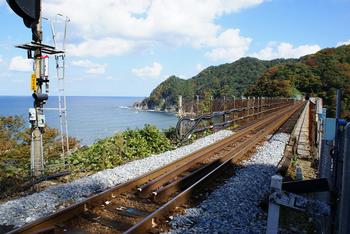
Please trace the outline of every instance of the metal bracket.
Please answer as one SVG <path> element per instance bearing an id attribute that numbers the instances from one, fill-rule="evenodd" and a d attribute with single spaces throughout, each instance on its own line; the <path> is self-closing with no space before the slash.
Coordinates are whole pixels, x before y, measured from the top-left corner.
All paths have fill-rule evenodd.
<path id="1" fill-rule="evenodd" d="M 306 193 L 323 192 L 331 190 L 328 181 L 328 179 L 324 178 L 316 178 L 318 179 L 305 180 L 295 181 L 283 182 L 282 185 L 282 190 L 289 192 L 296 193 Z"/>
<path id="2" fill-rule="evenodd" d="M 28 57 L 32 57 L 31 51 L 35 51 L 37 49 L 41 49 L 42 53 L 47 54 L 51 54 L 49 55 L 56 54 L 61 54 L 65 52 L 61 50 L 56 50 L 55 47 L 48 45 L 40 43 L 38 43 L 33 41 L 30 43 L 23 44 L 17 45 L 16 44 L 16 48 L 24 49 L 28 51 Z"/>
<path id="3" fill-rule="evenodd" d="M 279 205 L 285 206 L 291 208 L 309 213 L 310 214 L 318 216 L 329 216 L 330 214 L 330 206 L 327 204 L 323 202 L 315 200 L 305 198 L 305 197 L 295 194 L 287 192 L 281 191 L 275 191 L 277 192 L 273 192 L 270 196 L 270 202 L 273 202 Z"/>

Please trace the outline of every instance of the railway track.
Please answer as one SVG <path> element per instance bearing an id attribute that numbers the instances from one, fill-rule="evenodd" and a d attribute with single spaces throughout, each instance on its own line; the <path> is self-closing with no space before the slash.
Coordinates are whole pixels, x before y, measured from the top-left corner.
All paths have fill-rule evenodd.
<path id="1" fill-rule="evenodd" d="M 121 184 L 48 216 L 14 230 L 10 233 L 124 233 L 145 233 L 154 227 L 172 211 L 181 205 L 189 201 L 193 195 L 208 185 L 213 178 L 217 178 L 227 165 L 237 163 L 258 144 L 284 124 L 292 115 L 305 104 L 299 103 L 282 108 L 278 111 L 267 115 L 262 119 L 258 120 L 246 127 L 239 130 L 231 136 L 204 148 L 159 169 L 125 183 Z"/>

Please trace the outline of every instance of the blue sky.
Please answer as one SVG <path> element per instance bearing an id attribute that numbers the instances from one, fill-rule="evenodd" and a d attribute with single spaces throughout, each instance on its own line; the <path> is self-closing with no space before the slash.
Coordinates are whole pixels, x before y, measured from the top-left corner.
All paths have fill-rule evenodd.
<path id="1" fill-rule="evenodd" d="M 66 95 L 113 96 L 147 96 L 154 87 L 171 75 L 189 78 L 195 75 L 202 69 L 208 66 L 231 62 L 246 56 L 252 56 L 264 59 L 299 57 L 306 54 L 313 53 L 323 48 L 350 43 L 350 0 L 184 0 L 131 0 L 127 1 L 119 0 L 43 0 L 43 16 L 54 20 L 57 13 L 65 14 L 72 20 L 68 25 Z M 22 20 L 9 9 L 5 0 L 0 0 L 0 19 L 1 23 L 0 46 L 0 95 L 31 95 L 29 83 L 32 66 L 31 61 L 26 59 L 26 52 L 15 48 L 13 45 L 31 41 L 31 31 L 24 27 Z M 50 58 L 50 75 L 52 95 L 56 94 L 54 59 Z M 45 21 L 44 34 L 47 43 L 51 43 L 51 33 Z M 59 21 L 56 25 L 57 38 L 61 38 L 63 25 Z"/>

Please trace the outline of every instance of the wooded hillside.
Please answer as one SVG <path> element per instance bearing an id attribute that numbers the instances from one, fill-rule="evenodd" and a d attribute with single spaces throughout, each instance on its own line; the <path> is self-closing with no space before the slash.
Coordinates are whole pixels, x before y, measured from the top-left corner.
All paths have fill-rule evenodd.
<path id="1" fill-rule="evenodd" d="M 331 116 L 334 112 L 334 102 L 336 89 L 341 88 L 344 90 L 343 106 L 345 116 L 350 116 L 350 45 L 345 45 L 335 48 L 330 48 L 324 49 L 314 54 L 304 56 L 298 59 L 281 59 L 266 61 L 248 57 L 240 59 L 235 62 L 206 68 L 197 75 L 187 80 L 181 79 L 175 76 L 171 76 L 152 91 L 149 97 L 140 104 L 143 109 L 150 109 L 174 111 L 176 107 L 178 95 L 182 95 L 184 99 L 192 99 L 197 95 L 203 98 L 210 97 L 219 98 L 224 96 L 228 98 L 235 96 L 247 95 L 252 96 L 279 96 L 288 97 L 309 95 L 310 96 L 317 96 L 324 99 L 324 103 L 329 109 Z"/>
<path id="2" fill-rule="evenodd" d="M 323 98 L 325 106 L 328 108 L 329 115 L 333 115 L 335 110 L 335 103 L 336 89 L 343 89 L 344 93 L 343 99 L 343 113 L 344 117 L 350 117 L 350 45 L 334 48 L 330 48 L 322 50 L 314 54 L 305 56 L 292 63 L 278 65 L 268 69 L 247 92 L 247 95 L 258 96 L 294 96 L 298 94 L 313 96 L 317 96 Z"/>
<path id="3" fill-rule="evenodd" d="M 246 89 L 256 81 L 267 69 L 279 64 L 283 64 L 291 60 L 285 60 L 281 59 L 269 61 L 265 61 L 254 58 L 246 57 L 235 62 L 216 66 L 211 66 L 205 69 L 195 76 L 187 80 L 181 79 L 175 76 L 170 77 L 159 85 L 151 92 L 150 97 L 146 98 L 140 105 L 145 109 L 172 110 L 177 103 L 178 95 L 182 95 L 184 99 L 191 99 L 198 95 L 202 97 L 207 97 L 212 96 L 215 98 L 219 98 L 225 96 L 229 98 L 235 96 L 239 96 L 244 95 Z"/>

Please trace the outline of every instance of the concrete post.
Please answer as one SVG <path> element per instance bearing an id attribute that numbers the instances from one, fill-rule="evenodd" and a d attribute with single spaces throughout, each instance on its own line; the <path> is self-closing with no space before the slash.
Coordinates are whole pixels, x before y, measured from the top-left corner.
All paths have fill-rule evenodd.
<path id="1" fill-rule="evenodd" d="M 236 99 L 234 95 L 233 98 L 233 109 L 236 109 Z M 235 118 L 235 110 L 232 115 L 233 121 Z"/>
<path id="2" fill-rule="evenodd" d="M 182 97 L 180 94 L 178 97 L 178 117 L 180 120 L 183 116 L 183 110 L 182 101 Z M 181 136 L 183 132 L 183 125 L 181 121 L 180 125 L 180 129 L 179 130 Z"/>
<path id="3" fill-rule="evenodd" d="M 226 109 L 226 98 L 227 97 L 223 96 L 223 111 L 227 110 Z M 226 114 L 224 114 L 223 117 L 223 121 L 225 124 L 226 120 Z"/>
<path id="4" fill-rule="evenodd" d="M 261 111 L 264 111 L 265 109 L 264 104 L 265 106 L 265 97 L 260 97 L 262 98 L 261 103 Z"/>
<path id="5" fill-rule="evenodd" d="M 296 180 L 303 180 L 303 176 L 302 169 L 299 165 L 297 166 L 296 167 Z"/>
<path id="6" fill-rule="evenodd" d="M 266 234 L 277 234 L 278 232 L 279 221 L 280 211 L 280 206 L 272 201 L 270 199 L 268 211 L 268 216 L 267 225 Z M 271 177 L 271 193 L 275 192 L 276 191 L 281 191 L 282 187 L 282 183 L 283 179 L 282 176 L 278 175 L 275 175 Z"/>
<path id="7" fill-rule="evenodd" d="M 339 227 L 339 234 L 346 234 L 350 233 L 350 178 L 350 123 L 348 123 L 345 129 L 345 134 L 344 139 L 345 137 L 344 152 L 343 172 L 342 179 L 342 184 L 340 200 L 340 206 Z"/>
<path id="8" fill-rule="evenodd" d="M 316 107 L 316 111 L 317 119 L 316 117 L 317 127 L 316 143 L 317 149 L 317 157 L 318 161 L 320 159 L 321 151 L 322 132 L 323 121 L 324 121 L 322 114 L 323 114 L 323 109 L 322 100 L 321 98 L 317 98 Z"/>
<path id="9" fill-rule="evenodd" d="M 37 120 L 33 121 L 31 129 L 32 129 L 31 160 L 32 164 L 31 166 L 32 170 L 32 174 L 37 177 L 41 175 L 43 171 L 44 167 L 43 155 L 42 134 L 42 130 L 39 126 L 39 117 L 42 116 L 43 112 L 42 108 L 43 106 L 42 102 L 34 101 L 34 107 L 36 110 L 36 119 Z M 41 48 L 35 49 L 34 58 L 34 71 L 37 81 L 41 78 L 41 57 L 42 55 Z M 42 36 L 41 4 L 40 0 L 40 15 L 38 25 L 38 31 Z M 39 96 L 42 92 L 42 83 L 38 82 L 37 88 L 35 91 Z M 41 43 L 42 37 L 41 35 L 38 40 L 37 43 Z"/>
<path id="10" fill-rule="evenodd" d="M 255 97 L 253 97 L 253 103 L 252 108 L 253 112 L 252 110 L 253 114 L 252 112 L 253 116 L 255 113 L 255 103 L 256 105 L 255 101 Z"/>
<path id="11" fill-rule="evenodd" d="M 181 118 L 183 114 L 182 98 L 182 97 L 180 94 L 178 97 L 178 116 Z"/>
<path id="12" fill-rule="evenodd" d="M 227 97 L 223 96 L 223 109 L 225 112 L 226 108 L 226 98 Z"/>
<path id="13" fill-rule="evenodd" d="M 246 115 L 249 116 L 250 112 L 250 97 L 247 97 L 247 104 L 246 105 L 247 111 Z"/>
<path id="14" fill-rule="evenodd" d="M 200 114 L 199 113 L 199 95 L 196 95 L 196 115 Z"/>

